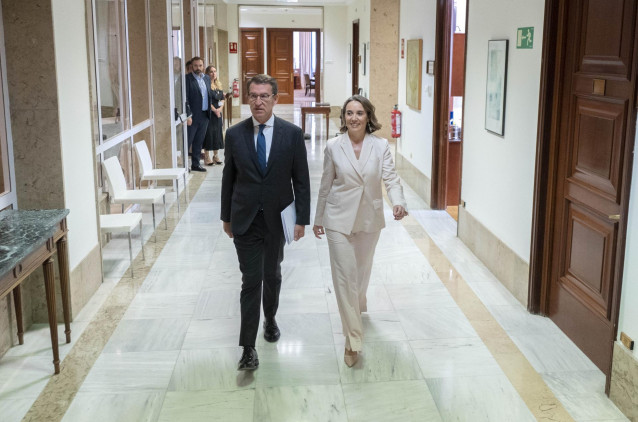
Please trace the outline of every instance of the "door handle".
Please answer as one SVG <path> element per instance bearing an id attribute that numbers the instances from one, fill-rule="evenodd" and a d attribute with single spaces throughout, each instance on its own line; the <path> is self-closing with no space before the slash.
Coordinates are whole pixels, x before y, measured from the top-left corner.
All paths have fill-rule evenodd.
<path id="1" fill-rule="evenodd" d="M 614 215 L 608 215 L 608 219 L 614 221 L 619 221 L 620 219 L 620 214 L 616 214 Z"/>

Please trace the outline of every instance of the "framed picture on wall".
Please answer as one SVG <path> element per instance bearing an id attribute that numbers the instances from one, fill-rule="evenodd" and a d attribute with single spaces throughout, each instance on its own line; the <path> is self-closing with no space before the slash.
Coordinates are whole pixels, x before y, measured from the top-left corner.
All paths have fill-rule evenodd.
<path id="1" fill-rule="evenodd" d="M 406 50 L 407 54 L 406 71 L 406 102 L 408 106 L 417 110 L 421 110 L 421 95 L 422 61 L 422 39 L 416 39 L 412 40 L 408 40 Z"/>
<path id="2" fill-rule="evenodd" d="M 508 40 L 488 40 L 488 47 L 487 73 L 486 92 L 485 123 L 485 129 L 503 137 L 504 131 L 507 68 L 508 52 Z"/>

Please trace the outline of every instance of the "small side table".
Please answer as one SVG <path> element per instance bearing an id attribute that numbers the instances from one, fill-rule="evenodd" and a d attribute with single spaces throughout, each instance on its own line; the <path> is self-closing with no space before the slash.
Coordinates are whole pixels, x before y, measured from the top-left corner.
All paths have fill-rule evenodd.
<path id="1" fill-rule="evenodd" d="M 313 103 L 309 106 L 301 106 L 301 112 L 302 130 L 305 134 L 305 126 L 306 114 L 324 114 L 326 121 L 326 136 L 328 140 L 330 138 L 329 131 L 329 121 L 330 113 L 331 109 L 329 105 L 316 105 L 316 103 Z"/>
<path id="2" fill-rule="evenodd" d="M 71 340 L 70 319 L 69 270 L 67 236 L 67 224 L 66 220 L 69 210 L 7 210 L 0 212 L 0 299 L 12 292 L 14 297 L 19 344 L 24 344 L 21 299 L 21 283 L 41 265 L 43 266 L 46 299 L 52 346 L 54 370 L 55 374 L 60 373 L 56 308 L 56 300 L 53 256 L 57 249 L 66 340 L 68 344 Z"/>

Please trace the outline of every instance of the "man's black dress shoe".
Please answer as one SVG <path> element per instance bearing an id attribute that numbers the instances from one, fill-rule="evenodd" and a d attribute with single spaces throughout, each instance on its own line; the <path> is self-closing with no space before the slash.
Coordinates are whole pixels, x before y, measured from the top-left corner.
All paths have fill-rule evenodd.
<path id="1" fill-rule="evenodd" d="M 191 167 L 191 171 L 206 172 L 207 170 L 203 167 L 201 165 L 199 166 L 193 166 Z"/>
<path id="2" fill-rule="evenodd" d="M 254 347 L 246 346 L 243 350 L 242 356 L 238 364 L 238 370 L 243 371 L 250 370 L 254 370 L 258 368 L 259 364 L 258 356 L 256 351 Z"/>
<path id="3" fill-rule="evenodd" d="M 266 318 L 264 322 L 264 337 L 266 341 L 271 342 L 276 342 L 280 337 L 280 331 L 274 317 L 270 318 Z"/>

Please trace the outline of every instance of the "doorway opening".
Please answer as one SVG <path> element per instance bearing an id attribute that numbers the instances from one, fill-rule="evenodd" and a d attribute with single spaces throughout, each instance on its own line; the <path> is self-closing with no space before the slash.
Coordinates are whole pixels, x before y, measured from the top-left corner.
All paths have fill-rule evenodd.
<path id="1" fill-rule="evenodd" d="M 465 73 L 467 6 L 466 0 L 446 0 L 437 4 L 437 29 L 435 75 L 433 152 L 431 208 L 445 210 L 456 220 L 458 220 L 458 207 L 461 201 L 461 174 L 463 135 L 463 114 Z"/>
<path id="2" fill-rule="evenodd" d="M 361 60 L 359 53 L 359 19 L 353 20 L 352 33 L 352 55 L 351 59 L 352 67 L 352 95 L 356 95 L 360 93 L 359 90 L 359 83 L 358 79 L 359 71 L 359 64 Z"/>
<path id="3" fill-rule="evenodd" d="M 318 57 L 318 31 L 293 31 L 293 63 L 294 85 L 294 104 L 298 106 L 308 106 L 313 102 L 317 101 L 317 77 L 320 73 L 317 70 L 319 62 Z"/>
<path id="4" fill-rule="evenodd" d="M 251 6 L 240 6 L 239 11 L 239 24 L 241 35 L 239 48 L 242 59 L 241 68 L 241 89 L 243 93 L 243 104 L 247 104 L 245 88 L 248 80 L 257 73 L 267 73 L 278 81 L 278 105 L 293 105 L 295 109 L 313 102 L 321 102 L 321 82 L 322 68 L 321 61 L 323 14 L 323 9 L 319 7 Z M 294 28 L 286 27 L 285 22 L 291 22 Z"/>

